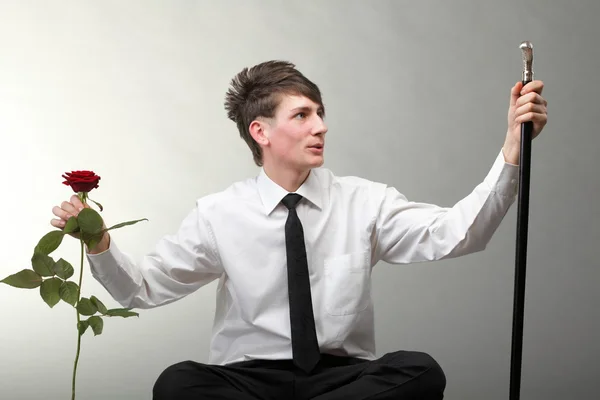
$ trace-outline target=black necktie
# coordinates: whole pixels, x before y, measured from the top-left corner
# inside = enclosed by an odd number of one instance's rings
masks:
[[[292,345],[294,363],[300,368],[308,373],[313,369],[320,359],[320,355],[316,333],[312,304],[308,267],[303,230],[301,222],[298,217],[295,207],[303,197],[297,194],[288,194],[282,201],[289,211],[285,227],[288,277],[288,283],[290,314]]]

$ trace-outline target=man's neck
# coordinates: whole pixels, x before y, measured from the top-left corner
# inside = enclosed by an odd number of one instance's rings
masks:
[[[310,173],[310,169],[303,171],[292,170],[264,165],[263,168],[267,176],[274,182],[290,193],[296,192],[301,185],[306,181]]]

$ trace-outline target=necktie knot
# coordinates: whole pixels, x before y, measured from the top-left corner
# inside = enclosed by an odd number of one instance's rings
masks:
[[[287,195],[282,199],[282,203],[288,208],[288,210],[295,208],[298,203],[302,198],[302,196],[298,194],[294,193],[291,193]]]

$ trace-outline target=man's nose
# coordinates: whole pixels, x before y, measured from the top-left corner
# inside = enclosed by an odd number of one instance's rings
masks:
[[[321,117],[317,117],[317,119],[313,130],[313,134],[315,135],[319,135],[319,134],[323,135],[328,132],[328,127],[324,121]]]

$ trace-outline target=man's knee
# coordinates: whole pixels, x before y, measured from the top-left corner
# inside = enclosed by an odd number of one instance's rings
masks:
[[[430,355],[428,353],[415,351],[398,351],[400,352],[390,353],[391,362],[405,368],[408,366],[419,378],[423,382],[422,387],[426,387],[428,392],[435,393],[441,393],[445,390],[446,384],[446,376],[440,364]]]
[[[430,355],[426,353],[422,352],[416,352],[419,354],[419,358],[427,369],[425,373],[426,386],[431,389],[432,392],[444,392],[446,385],[446,376],[442,368],[438,362]]]
[[[177,398],[174,395],[178,395],[178,391],[182,386],[183,381],[190,378],[190,376],[198,373],[198,364],[191,361],[184,361],[170,366],[163,371],[159,376],[156,381],[153,388],[153,399],[157,400]]]

